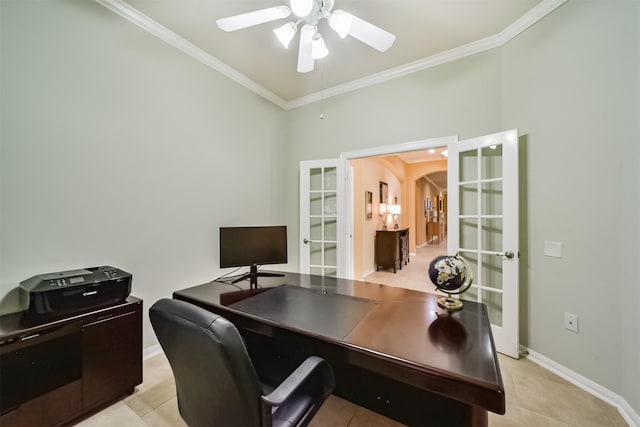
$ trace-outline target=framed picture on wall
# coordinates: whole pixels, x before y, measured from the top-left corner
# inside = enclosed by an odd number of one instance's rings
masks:
[[[372,219],[372,192],[369,191],[365,191],[365,218],[368,220]]]
[[[388,186],[386,182],[379,181],[380,193],[380,198],[379,202],[382,203],[388,203]]]

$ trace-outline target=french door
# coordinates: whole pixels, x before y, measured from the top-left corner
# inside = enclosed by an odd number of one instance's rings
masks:
[[[300,273],[337,277],[344,277],[346,257],[344,253],[345,247],[345,196],[344,161],[340,159],[305,161],[300,162],[300,250],[299,269]]]
[[[448,249],[451,254],[459,253],[470,263],[474,276],[473,286],[460,298],[484,303],[487,307],[497,350],[516,359],[519,354],[519,334],[518,291],[519,287],[518,216],[518,135],[516,129],[448,144],[448,204],[449,224]]]

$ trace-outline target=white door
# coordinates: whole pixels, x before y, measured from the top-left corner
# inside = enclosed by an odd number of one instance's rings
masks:
[[[449,226],[448,247],[451,254],[459,252],[471,265],[474,276],[473,286],[460,298],[486,303],[497,350],[504,354],[517,358],[519,353],[519,331],[518,292],[519,288],[518,201],[518,138],[517,129],[448,144],[448,204]]]
[[[300,273],[338,277],[344,277],[345,267],[345,198],[344,161],[340,159],[304,161],[300,163]]]

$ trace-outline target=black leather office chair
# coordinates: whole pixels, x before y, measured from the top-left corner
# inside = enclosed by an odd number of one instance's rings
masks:
[[[330,365],[321,358],[313,356],[308,358],[278,386],[262,384],[249,356],[243,340],[235,326],[224,318],[194,305],[179,300],[163,299],[155,303],[149,311],[153,328],[172,368],[176,383],[178,404],[181,416],[189,426],[279,426],[286,427],[307,425],[334,387],[334,377]]]

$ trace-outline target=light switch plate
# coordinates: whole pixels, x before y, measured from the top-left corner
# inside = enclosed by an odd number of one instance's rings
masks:
[[[551,257],[562,258],[562,246],[561,242],[545,241],[544,242],[544,255],[547,256]]]

